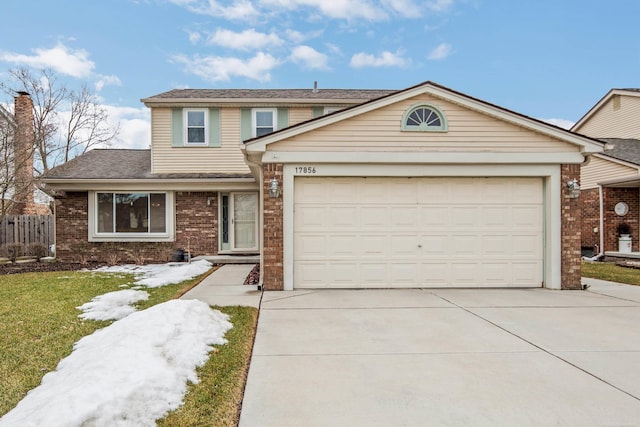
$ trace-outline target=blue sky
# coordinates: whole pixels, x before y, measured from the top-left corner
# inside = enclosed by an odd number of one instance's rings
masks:
[[[20,66],[54,69],[71,88],[85,82],[91,85],[122,128],[118,146],[145,147],[149,144],[148,112],[138,100],[174,88],[311,88],[316,80],[321,88],[367,88],[400,89],[428,80],[536,118],[574,123],[612,87],[640,87],[640,34],[637,30],[640,2],[633,0],[611,0],[607,2],[585,0],[355,0],[34,0],[3,2],[0,32],[0,80],[6,80],[8,70]]]

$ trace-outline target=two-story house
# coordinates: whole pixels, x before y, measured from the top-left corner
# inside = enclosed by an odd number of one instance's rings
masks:
[[[57,256],[64,261],[73,258],[76,250],[90,251],[98,259],[115,244],[124,252],[145,252],[150,260],[165,261],[173,248],[189,246],[193,254],[259,253],[261,261],[261,282],[265,289],[387,287],[521,287],[580,288],[580,215],[576,186],[581,164],[589,154],[602,152],[602,145],[596,141],[429,82],[398,91],[360,90],[174,90],[141,100],[151,109],[152,142],[150,150],[93,150],[51,171],[44,180],[56,192]]]
[[[640,258],[640,199],[639,195],[640,183],[640,89],[612,89],[601,99],[573,126],[572,131],[600,140],[605,143],[604,151],[593,155],[583,166],[581,171],[582,203],[583,208],[582,247],[588,250],[594,248],[595,255],[606,255],[610,257],[631,257]],[[629,226],[631,233],[631,247],[626,240],[620,246],[618,228],[623,223]],[[621,246],[623,251],[632,251],[632,253],[620,252]]]

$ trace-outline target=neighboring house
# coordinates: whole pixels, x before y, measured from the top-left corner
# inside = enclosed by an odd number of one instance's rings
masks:
[[[585,250],[593,249],[594,254],[605,254],[609,256],[640,257],[639,249],[640,227],[639,219],[640,211],[640,89],[612,89],[573,126],[572,131],[601,140],[606,143],[604,152],[593,155],[582,168],[581,174],[582,202],[583,209],[582,246]],[[619,253],[617,228],[622,223],[628,224],[631,230],[632,250],[637,254]]]
[[[195,254],[260,253],[264,289],[390,287],[517,287],[580,288],[580,202],[570,188],[587,156],[603,151],[600,142],[499,107],[428,81],[401,91],[318,90],[175,90],[141,100],[151,109],[152,150],[93,150],[49,172],[44,182],[56,192],[57,257],[70,261],[79,247],[102,259],[115,241],[124,255],[134,250],[160,262],[168,257],[167,246],[186,248],[187,242]]]
[[[12,215],[33,214],[47,215],[51,213],[49,207],[49,199],[47,195],[35,187],[34,166],[33,168],[34,138],[33,105],[30,95],[25,92],[19,92],[14,99],[14,114],[8,111],[0,105],[0,125],[2,129],[0,143],[0,210],[6,214]]]

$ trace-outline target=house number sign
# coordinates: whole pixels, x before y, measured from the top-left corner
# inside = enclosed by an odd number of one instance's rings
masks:
[[[298,174],[302,174],[307,175],[312,174],[316,174],[316,168],[313,166],[299,166],[295,167],[295,173]]]
[[[624,202],[619,202],[615,205],[614,209],[615,213],[619,216],[624,216],[628,213],[629,209],[628,205]]]

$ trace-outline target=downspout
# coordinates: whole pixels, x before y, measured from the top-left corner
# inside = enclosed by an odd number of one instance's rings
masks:
[[[599,252],[596,256],[596,260],[597,259],[604,255],[604,213],[603,192],[603,188],[601,184],[598,184],[599,192],[599,214],[600,218],[599,233],[599,237],[600,245]]]

